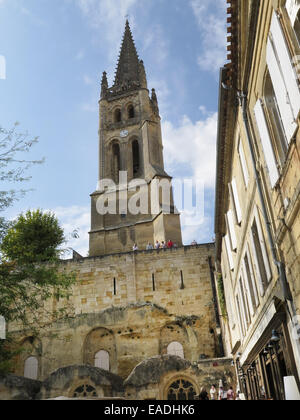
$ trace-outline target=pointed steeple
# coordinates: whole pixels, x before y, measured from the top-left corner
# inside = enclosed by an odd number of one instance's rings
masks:
[[[114,87],[122,87],[124,88],[136,86],[140,86],[140,63],[139,59],[131,31],[128,20],[126,21],[125,31],[123,39],[117,68],[115,78]]]

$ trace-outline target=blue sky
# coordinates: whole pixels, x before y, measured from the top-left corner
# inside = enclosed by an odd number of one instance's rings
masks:
[[[6,59],[6,80],[0,80],[0,126],[10,128],[16,120],[20,122],[19,130],[28,132],[33,136],[39,136],[40,140],[31,153],[32,158],[46,157],[46,163],[31,170],[32,179],[28,187],[35,189],[8,211],[7,216],[12,217],[29,208],[40,208],[55,211],[67,233],[75,228],[80,228],[80,239],[70,245],[86,256],[88,245],[87,233],[90,227],[89,194],[96,189],[98,169],[98,104],[102,71],[106,70],[112,84],[126,18],[128,16],[140,58],[144,60],[150,89],[156,88],[161,112],[165,161],[167,172],[174,177],[197,177],[205,182],[205,216],[202,224],[197,226],[183,226],[184,242],[188,244],[194,239],[200,242],[210,242],[213,236],[214,190],[219,68],[226,62],[226,4],[224,0],[0,0],[0,54]]]

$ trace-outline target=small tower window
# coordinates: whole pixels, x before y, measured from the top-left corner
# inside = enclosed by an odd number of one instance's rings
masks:
[[[122,121],[122,118],[121,109],[119,108],[115,110],[114,115],[114,122],[117,123]]]
[[[112,154],[113,161],[112,170],[112,176],[115,183],[118,183],[119,181],[120,163],[120,149],[119,144],[115,143],[114,145],[113,143]]]
[[[139,148],[139,144],[137,140],[134,140],[132,144],[132,148],[133,164],[133,176],[134,178],[138,176],[140,169],[140,163]]]
[[[128,110],[128,119],[132,119],[135,118],[135,112],[134,107],[133,105],[129,105]]]

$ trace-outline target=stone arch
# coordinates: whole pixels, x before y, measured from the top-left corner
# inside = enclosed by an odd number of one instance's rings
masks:
[[[164,355],[168,354],[168,347],[173,343],[178,343],[182,346],[185,359],[191,360],[191,352],[189,346],[189,336],[187,331],[185,327],[180,323],[168,323],[161,329],[160,336],[160,355]]]
[[[67,367],[61,368],[54,372],[43,382],[40,394],[40,399],[45,399],[61,397],[61,396],[69,398],[88,398],[119,397],[123,395],[123,382],[121,378],[111,373],[98,368],[87,366],[71,366]]]
[[[84,364],[91,366],[95,366],[95,361],[96,355],[101,352],[107,352],[109,356],[110,371],[117,372],[116,347],[115,337],[113,332],[103,327],[99,327],[92,330],[87,336],[85,340],[84,345],[83,354]]]

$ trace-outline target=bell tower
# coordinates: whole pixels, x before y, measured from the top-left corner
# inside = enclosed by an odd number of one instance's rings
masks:
[[[171,179],[164,169],[163,150],[160,115],[156,93],[154,89],[149,93],[146,74],[143,61],[139,59],[130,28],[127,20],[113,86],[109,88],[106,71],[102,74],[101,97],[99,103],[99,179],[97,191],[92,194],[90,245],[90,256],[97,256],[106,255],[111,253],[131,251],[134,243],[138,245],[139,249],[145,249],[148,242],[153,243],[157,240],[166,242],[170,239],[178,245],[182,245],[180,217],[174,206]],[[147,195],[148,203],[147,211],[130,211],[130,205],[142,190]],[[159,203],[154,213],[152,208],[154,185],[170,185],[168,204],[167,206],[161,189],[157,190]],[[113,202],[115,197],[115,204],[107,212],[103,211],[103,202]],[[136,198],[138,206],[142,200]],[[142,187],[132,187],[141,183]]]

